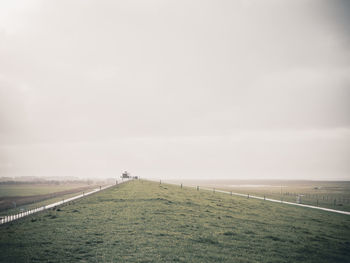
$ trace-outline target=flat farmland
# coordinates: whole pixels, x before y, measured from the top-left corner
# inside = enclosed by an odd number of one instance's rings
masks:
[[[140,180],[135,180],[92,195],[70,204],[37,214],[0,226],[0,262],[350,262],[350,216],[257,200],[183,187]]]

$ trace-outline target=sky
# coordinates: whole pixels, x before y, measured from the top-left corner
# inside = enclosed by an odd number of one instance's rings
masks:
[[[273,179],[350,180],[350,15],[350,1],[330,0],[210,0],[133,0],[127,1],[67,0],[54,1],[24,0],[0,0],[0,176],[72,176],[84,178],[119,177],[124,170],[142,178],[183,179]]]

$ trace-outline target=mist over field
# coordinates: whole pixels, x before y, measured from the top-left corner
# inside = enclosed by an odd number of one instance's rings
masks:
[[[301,0],[285,1],[272,0],[228,1],[139,1],[34,1],[14,0],[0,2],[0,177],[31,176],[52,177],[107,178],[119,176],[124,169],[141,178],[188,179],[273,179],[350,180],[350,1]]]

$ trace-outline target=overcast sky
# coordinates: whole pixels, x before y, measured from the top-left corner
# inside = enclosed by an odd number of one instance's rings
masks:
[[[124,169],[130,171],[133,175],[173,179],[193,178],[202,179],[216,178],[235,179],[267,178],[288,179],[350,179],[350,1],[295,0],[195,1],[190,0],[58,1],[0,0],[0,176],[56,176],[105,177],[119,176]]]

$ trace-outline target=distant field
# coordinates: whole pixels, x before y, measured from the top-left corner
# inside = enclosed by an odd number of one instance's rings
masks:
[[[18,213],[22,210],[29,210],[43,206],[47,205],[75,196],[82,193],[80,192],[82,191],[71,191],[71,193],[63,194],[59,194],[48,197],[48,199],[40,199],[34,202],[30,202],[25,204],[19,205],[15,208],[11,208],[3,210],[0,210],[0,216],[4,216],[13,215]],[[87,191],[89,191],[88,188]]]
[[[18,212],[22,209],[27,209],[37,207],[40,205],[43,205],[54,202],[60,199],[70,197],[75,194],[96,187],[92,185],[73,183],[75,184],[31,184],[25,183],[27,184],[0,184],[0,215],[4,215]]]
[[[350,181],[289,181],[267,180],[231,180],[211,181],[199,180],[195,181],[191,181],[184,181],[185,184],[194,185],[225,190],[234,192],[259,196],[292,202],[297,202],[297,196],[300,196],[301,203],[311,205],[346,211],[350,211]],[[181,184],[180,180],[175,183]]]
[[[9,224],[0,226],[0,262],[350,262],[350,216],[256,200],[188,188],[145,181],[132,181],[82,199],[73,204],[31,216]]]
[[[86,184],[62,184],[58,185],[54,184],[0,184],[0,197],[9,196],[23,196],[40,195],[52,193],[76,188],[85,187],[88,185]]]

